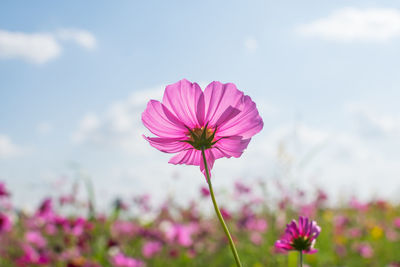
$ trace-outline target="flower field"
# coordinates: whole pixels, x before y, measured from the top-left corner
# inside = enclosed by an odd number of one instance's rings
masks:
[[[217,219],[206,212],[202,211],[204,206],[210,205],[209,192],[206,187],[199,189],[199,194],[187,205],[178,205],[172,198],[155,207],[149,194],[116,201],[111,211],[106,215],[97,213],[89,200],[85,203],[76,199],[73,193],[53,199],[44,199],[39,207],[32,213],[22,212],[12,206],[12,192],[8,192],[6,185],[2,184],[0,192],[1,202],[0,229],[1,233],[0,254],[0,266],[62,266],[77,267],[111,266],[122,267],[145,266],[234,266],[234,261],[226,238]],[[244,266],[298,266],[298,252],[281,253],[274,245],[284,232],[287,223],[301,215],[307,216],[316,221],[321,228],[321,232],[315,243],[316,254],[304,254],[304,266],[400,266],[400,256],[398,252],[400,248],[400,206],[381,200],[365,203],[353,198],[343,204],[328,207],[326,194],[321,189],[306,194],[296,189],[283,189],[281,185],[268,189],[279,192],[279,197],[268,197],[267,190],[264,183],[257,184],[252,187],[236,181],[234,188],[223,192],[217,189],[217,198],[221,199],[221,211],[229,227]],[[82,209],[83,204],[87,212],[85,216],[79,216],[77,211]],[[239,203],[236,207],[228,206],[231,202]]]

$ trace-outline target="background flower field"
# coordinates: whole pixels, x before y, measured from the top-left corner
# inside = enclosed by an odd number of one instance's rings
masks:
[[[57,198],[46,198],[34,212],[27,213],[12,206],[12,194],[2,185],[1,198],[0,239],[0,266],[83,266],[87,267],[102,266],[130,267],[139,266],[234,266],[234,262],[226,239],[216,218],[204,211],[203,207],[210,204],[209,193],[206,188],[199,188],[199,196],[194,196],[193,201],[184,205],[177,204],[172,197],[159,205],[154,205],[150,195],[135,196],[130,199],[117,199],[107,215],[97,212],[90,199],[84,202],[75,198],[77,188],[75,184],[71,194],[61,195]],[[317,254],[305,255],[305,266],[400,266],[400,257],[398,253],[400,246],[400,206],[381,200],[362,203],[354,198],[337,205],[328,205],[329,200],[323,191],[317,189],[308,195],[301,191],[275,184],[268,187],[261,181],[252,187],[237,181],[234,187],[225,190],[219,189],[217,195],[221,200],[222,212],[230,228],[245,266],[297,266],[297,253],[282,254],[274,248],[274,242],[281,236],[287,223],[300,215],[305,215],[317,221],[322,229],[315,246],[318,250]],[[270,191],[279,192],[279,197],[268,197]],[[237,206],[231,206],[232,202],[241,203]]]

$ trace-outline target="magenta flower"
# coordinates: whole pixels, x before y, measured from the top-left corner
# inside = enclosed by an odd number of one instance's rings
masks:
[[[205,169],[201,150],[204,149],[209,170],[211,170],[216,159],[224,157],[240,157],[249,144],[251,137],[260,131],[263,127],[263,122],[254,103],[249,96],[238,90],[234,84],[230,83],[225,84],[215,81],[209,84],[203,92],[197,83],[192,83],[185,79],[166,87],[162,102],[151,100],[142,115],[143,124],[157,137],[144,137],[152,146],[163,152],[170,153],[179,153],[170,159],[169,163],[200,166],[201,171],[205,174]]]
[[[151,258],[156,254],[162,249],[162,245],[160,242],[156,241],[149,241],[145,243],[142,248],[142,253],[145,258]]]
[[[6,188],[5,184],[2,182],[0,182],[0,198],[6,197],[10,196],[10,194]]]
[[[12,228],[12,223],[9,217],[5,214],[0,212],[0,234],[7,232],[10,232]]]
[[[315,221],[311,221],[306,217],[300,216],[298,224],[294,219],[290,224],[287,224],[286,230],[281,239],[276,241],[275,246],[278,250],[283,252],[292,250],[296,250],[304,253],[311,254],[317,252],[314,246],[316,239],[320,233],[321,229]]]
[[[29,231],[25,233],[25,240],[29,243],[36,246],[38,248],[43,248],[47,245],[47,241],[46,240],[40,232],[36,231]]]
[[[143,267],[145,266],[143,262],[137,259],[126,256],[123,253],[119,252],[111,258],[111,263],[116,267]]]

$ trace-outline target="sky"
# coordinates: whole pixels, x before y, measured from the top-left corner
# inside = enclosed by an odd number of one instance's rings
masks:
[[[0,6],[0,180],[5,182],[13,194],[13,200],[23,207],[35,204],[44,196],[59,194],[80,177],[91,177],[99,203],[107,203],[117,196],[129,197],[133,195],[149,193],[158,197],[173,195],[184,201],[198,194],[199,188],[205,181],[197,166],[173,166],[167,163],[171,155],[164,154],[149,146],[141,135],[150,133],[142,126],[140,117],[149,99],[161,100],[164,87],[185,78],[204,87],[212,81],[233,82],[256,102],[264,122],[264,130],[255,136],[240,159],[218,159],[213,170],[213,180],[218,190],[231,186],[236,179],[252,185],[259,180],[292,184],[307,191],[320,186],[335,198],[345,195],[355,195],[360,198],[385,197],[399,201],[400,155],[400,74],[400,7],[397,1],[260,1],[120,1],[116,2],[86,1],[70,1],[59,3],[52,1],[1,1]]]

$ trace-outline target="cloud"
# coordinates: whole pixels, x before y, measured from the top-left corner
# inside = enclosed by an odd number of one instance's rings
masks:
[[[0,159],[5,159],[15,157],[23,154],[24,152],[24,150],[19,146],[13,143],[10,138],[6,135],[2,134],[0,134]]]
[[[141,122],[141,114],[145,108],[149,99],[162,99],[163,85],[152,88],[135,92],[125,100],[113,102],[102,114],[89,113],[82,118],[77,129],[72,135],[71,141],[76,144],[87,145],[120,149],[124,151],[135,151],[140,148],[145,143],[141,135],[146,131]]]
[[[97,43],[96,39],[93,34],[85,30],[75,29],[63,29],[59,30],[57,35],[61,40],[72,41],[81,46],[89,50],[91,50],[95,48]]]
[[[247,50],[251,52],[255,52],[257,50],[259,46],[258,41],[254,38],[250,37],[248,38],[244,41],[244,45],[246,49]]]
[[[348,105],[347,109],[350,113],[354,115],[357,123],[357,129],[359,134],[365,137],[376,137],[387,138],[391,137],[400,138],[400,116],[393,114],[383,114],[372,110],[368,107],[363,106],[358,104],[352,104]]]
[[[19,32],[8,32],[0,29],[0,58],[19,58],[35,63],[39,64],[44,63],[55,58],[59,56],[62,50],[60,45],[54,37],[53,35],[44,33],[35,33],[31,34]]]
[[[327,40],[339,42],[350,42],[363,41],[378,42],[387,41],[400,36],[400,10],[392,8],[370,8],[364,9],[348,7],[334,11],[332,14],[327,17],[319,19],[309,23],[298,26],[295,31],[304,36],[315,37]]]
[[[15,58],[22,59],[35,64],[42,64],[53,60],[61,55],[62,51],[62,43],[59,41],[72,41],[85,48],[90,50],[96,47],[96,38],[90,33],[88,31],[75,29],[62,29],[55,33],[35,33],[13,32],[4,30],[0,30],[0,59],[10,59]]]

